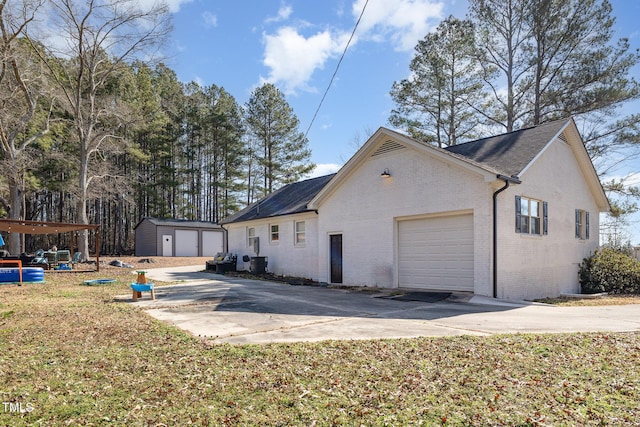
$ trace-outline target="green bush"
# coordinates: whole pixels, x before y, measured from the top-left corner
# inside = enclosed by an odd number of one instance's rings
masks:
[[[615,294],[626,293],[631,293],[636,294],[640,293],[640,261],[639,261],[624,253],[613,248],[605,247],[595,252],[592,256],[584,259],[580,266],[579,274],[582,291],[584,293],[593,293],[606,292]]]

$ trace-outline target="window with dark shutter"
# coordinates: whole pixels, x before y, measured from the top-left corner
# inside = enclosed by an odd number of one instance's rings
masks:
[[[589,240],[588,239],[590,238],[590,234],[589,229],[590,231],[589,216],[589,211],[585,212],[585,239]]]
[[[590,216],[588,211],[580,209],[575,209],[575,238],[583,240],[588,240],[590,237],[590,231],[589,233],[590,225]]]
[[[542,202],[538,200],[526,198],[521,196],[515,196],[516,208],[516,212],[515,223],[516,233],[539,235],[544,235],[548,234],[548,206],[546,202]]]
[[[521,197],[519,196],[515,196],[515,201],[516,205],[515,210],[516,214],[515,221],[516,233],[521,233],[521,225],[522,227],[521,220]]]

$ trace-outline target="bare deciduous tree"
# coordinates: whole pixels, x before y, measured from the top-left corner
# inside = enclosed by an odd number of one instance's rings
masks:
[[[79,177],[77,192],[77,221],[84,224],[88,223],[87,204],[90,197],[90,187],[105,175],[100,154],[104,147],[122,138],[121,126],[125,118],[118,97],[118,75],[130,62],[143,56],[148,63],[172,30],[168,6],[162,2],[155,2],[149,8],[134,0],[50,0],[51,8],[46,27],[55,29],[55,37],[51,34],[46,35],[47,51],[38,49],[41,59],[47,64],[50,74],[62,93],[61,103],[69,115],[73,124],[78,155]],[[85,258],[88,251],[88,234],[85,230],[79,242],[79,249]]]
[[[25,0],[21,2],[10,2],[3,0],[0,3],[0,152],[2,156],[2,167],[9,191],[8,212],[11,219],[23,219],[23,196],[25,188],[25,174],[29,168],[30,160],[26,153],[29,146],[41,136],[49,131],[49,115],[45,113],[39,120],[35,120],[40,104],[47,101],[40,95],[44,92],[37,61],[32,61],[33,56],[29,46],[21,37],[22,32],[34,19],[44,0]],[[9,233],[8,248],[15,253],[22,252],[19,233]]]

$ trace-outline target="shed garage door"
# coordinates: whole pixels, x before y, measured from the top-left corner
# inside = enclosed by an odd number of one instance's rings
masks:
[[[218,252],[223,252],[224,248],[223,233],[216,231],[202,231],[203,249],[202,256],[210,256],[213,258]]]
[[[198,256],[198,230],[175,230],[175,256]]]
[[[430,290],[474,291],[473,268],[474,263],[473,230],[473,215],[464,215],[451,216],[399,221],[398,226],[399,249],[398,256],[399,287]]]

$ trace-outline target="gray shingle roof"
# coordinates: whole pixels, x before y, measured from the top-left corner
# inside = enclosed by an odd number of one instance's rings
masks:
[[[471,163],[479,165],[508,176],[518,176],[522,171],[566,125],[570,119],[564,119],[521,130],[477,140],[445,148],[450,155],[465,159]],[[224,224],[305,212],[309,211],[307,205],[336,174],[332,174],[290,184],[281,188],[268,196],[221,221]]]
[[[169,226],[174,227],[183,228],[181,227],[190,228],[206,228],[217,229],[221,228],[219,224],[213,222],[201,221],[195,221],[183,219],[162,218],[150,217],[143,217],[139,222],[134,228],[134,229],[138,227],[145,219],[155,225]]]
[[[546,123],[533,127],[519,130],[504,134],[481,139],[445,148],[445,150],[465,157],[474,161],[488,166],[503,173],[508,176],[519,176],[522,171],[541,151],[552,139],[557,134],[567,125],[568,119],[564,119]]]
[[[328,182],[336,174],[331,174],[286,185],[257,202],[226,218],[221,223],[223,224],[272,217],[309,211],[307,205]]]

